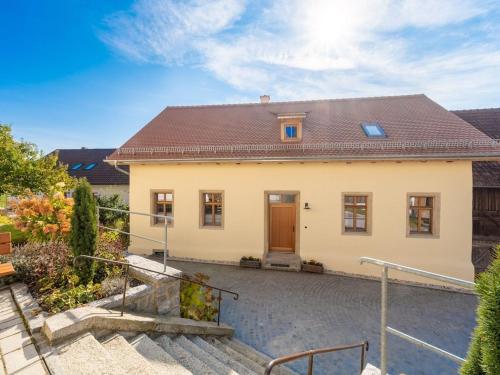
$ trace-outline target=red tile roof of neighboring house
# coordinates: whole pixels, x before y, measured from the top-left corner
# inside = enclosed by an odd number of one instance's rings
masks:
[[[83,148],[81,149],[59,149],[54,151],[53,153],[57,153],[59,162],[68,165],[68,173],[72,176],[78,178],[86,177],[91,185],[129,185],[129,176],[116,170],[116,169],[107,163],[104,162],[104,159],[115,151],[115,149],[89,149]],[[85,166],[92,164],[92,163],[96,163],[95,167],[89,170],[85,170]],[[77,169],[72,171],[71,167],[79,163],[83,164]],[[129,170],[126,166],[122,169]]]
[[[364,159],[425,157],[429,158],[500,157],[500,145],[458,117],[448,111],[424,95],[284,102],[241,104],[168,107],[108,158],[125,163],[141,160],[198,160],[249,159],[253,160],[268,159]],[[303,123],[301,143],[282,143],[280,133],[280,122],[276,115],[286,113],[306,113]],[[387,136],[382,139],[367,138],[361,126],[362,122],[379,122]]]
[[[490,137],[496,139],[500,139],[500,108],[488,108],[486,109],[481,109],[463,110],[451,111]],[[473,177],[474,187],[490,187],[500,188],[500,162],[473,162]]]
[[[494,139],[500,139],[500,108],[488,108],[484,109],[457,110],[452,112],[478,129],[487,135]]]

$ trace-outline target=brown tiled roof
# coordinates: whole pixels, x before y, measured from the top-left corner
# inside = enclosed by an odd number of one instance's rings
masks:
[[[72,176],[78,178],[86,177],[90,184],[95,185],[129,185],[129,176],[116,170],[116,169],[107,163],[103,162],[104,159],[115,151],[115,149],[87,149],[62,149],[56,150],[52,153],[57,153],[59,162],[68,165],[68,173]],[[82,162],[82,166],[76,170],[71,170],[71,166]],[[89,170],[84,169],[85,166],[92,163],[96,163],[95,167]],[[128,166],[122,168],[128,170]]]
[[[473,183],[474,187],[491,187],[500,188],[500,162],[473,162]]]
[[[481,132],[423,95],[326,100],[220,105],[209,105],[178,107],[168,107],[107,159],[120,161],[149,160],[264,159],[305,159],[309,158],[370,159],[383,158],[440,157],[447,158],[491,155],[500,156],[500,147]],[[284,113],[306,113],[303,123],[302,141],[298,143],[281,143],[280,123],[276,115]],[[381,139],[367,138],[361,127],[362,122],[379,122],[388,137]]]
[[[487,135],[494,139],[500,139],[500,108],[488,108],[484,109],[458,110],[452,112],[478,129]]]

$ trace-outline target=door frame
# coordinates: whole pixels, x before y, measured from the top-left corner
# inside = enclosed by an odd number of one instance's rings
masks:
[[[293,253],[299,256],[300,252],[300,191],[284,190],[265,190],[264,193],[264,255],[270,252],[270,238],[269,231],[270,225],[269,194],[292,194],[296,196],[295,203],[296,209],[295,216],[295,228],[294,249]],[[275,252],[279,253],[278,251]]]

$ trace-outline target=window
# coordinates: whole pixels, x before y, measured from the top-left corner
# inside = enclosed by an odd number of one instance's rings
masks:
[[[72,165],[70,169],[73,170],[77,170],[82,167],[83,163],[76,163]]]
[[[370,198],[370,195],[366,194],[355,194],[347,193],[343,195],[343,233],[369,233],[369,218],[368,214]]]
[[[367,137],[372,138],[382,138],[386,137],[385,131],[384,130],[379,123],[373,122],[375,123],[368,123],[366,122],[361,124],[362,127]]]
[[[409,234],[433,234],[434,198],[433,196],[427,196],[409,195],[409,202],[408,214],[409,226]]]
[[[269,194],[269,203],[295,203],[295,200],[296,194],[285,194],[271,193],[273,194]]]
[[[295,125],[285,125],[285,137],[288,139],[296,139],[297,137],[297,126]]]
[[[223,227],[223,192],[201,192],[201,225],[204,227]]]
[[[94,168],[94,167],[98,164],[94,162],[92,163],[91,163],[85,166],[84,169],[85,170],[90,170]]]
[[[157,215],[167,216],[167,224],[172,226],[174,217],[173,216],[174,195],[172,191],[166,191],[162,192],[153,192],[153,213]],[[153,217],[153,224],[165,224],[165,219],[161,217]]]

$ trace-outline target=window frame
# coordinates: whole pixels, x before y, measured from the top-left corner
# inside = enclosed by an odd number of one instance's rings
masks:
[[[224,229],[225,219],[225,197],[224,190],[199,190],[199,229],[209,229],[220,230]],[[204,215],[204,209],[206,204],[204,201],[204,194],[221,194],[221,225],[211,224],[205,224]],[[217,205],[216,203],[209,203],[213,207]],[[212,212],[212,217],[214,214]]]
[[[411,192],[406,194],[406,236],[409,238],[428,238],[435,239],[439,238],[440,234],[440,193],[431,193],[415,192]],[[410,201],[411,197],[424,198],[433,198],[433,203],[431,209],[431,215],[430,219],[431,223],[431,229],[429,233],[423,232],[412,232],[410,225],[410,209],[415,207],[410,205]],[[422,207],[419,209],[430,209],[428,208]]]
[[[167,227],[172,228],[175,222],[175,216],[174,212],[175,208],[175,194],[173,189],[155,189],[151,191],[150,197],[151,201],[151,214],[158,214],[156,209],[158,202],[157,197],[156,199],[157,194],[172,194],[172,200],[171,204],[172,208],[172,218],[169,223],[167,218]],[[159,218],[153,216],[151,219],[151,226],[158,227],[162,227],[166,224],[163,222],[158,222]],[[166,205],[170,203],[165,203],[164,202],[165,210],[166,214]]]
[[[366,137],[372,139],[376,139],[387,138],[387,135],[384,128],[383,128],[379,122],[362,122],[360,125]],[[371,135],[367,129],[368,126],[374,126],[378,129],[381,134],[381,135]]]
[[[367,236],[372,236],[372,222],[373,200],[373,193],[369,192],[343,192],[341,195],[341,231],[342,235]],[[346,230],[345,223],[345,206],[346,208],[345,199],[347,196],[362,197],[366,197],[366,203],[365,207],[366,211],[366,230],[364,231]],[[355,220],[353,217],[353,227]]]
[[[292,118],[284,118],[280,119],[281,129],[281,141],[286,143],[291,142],[300,142],[302,139],[302,130],[303,118],[299,117],[295,118],[291,117]],[[286,134],[286,127],[290,127],[288,126],[295,126],[296,128],[296,137],[292,138],[288,138]]]

